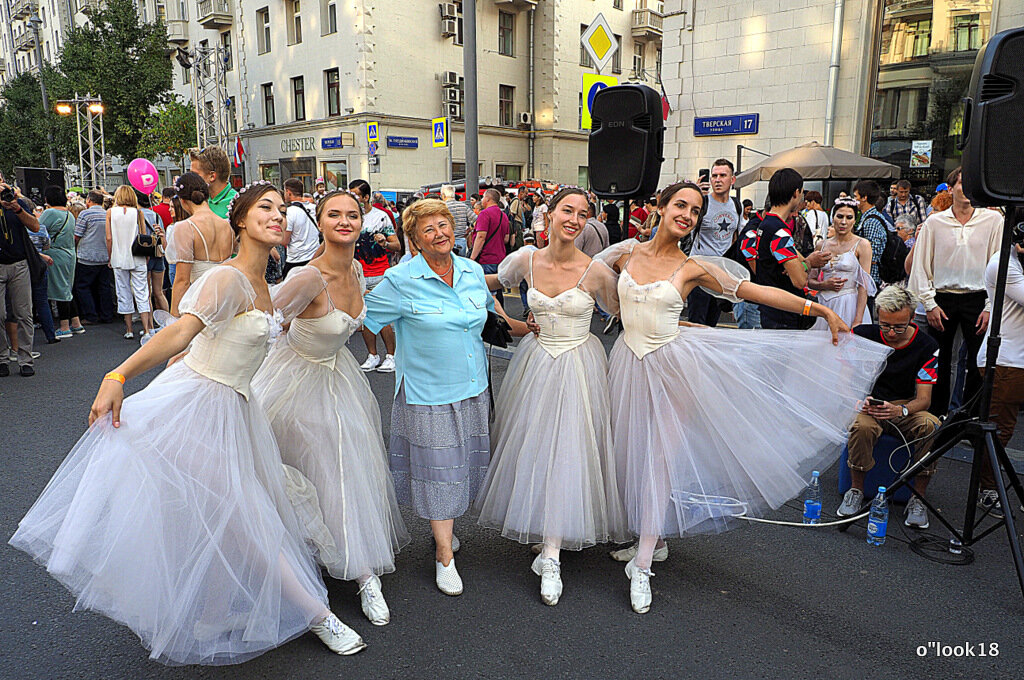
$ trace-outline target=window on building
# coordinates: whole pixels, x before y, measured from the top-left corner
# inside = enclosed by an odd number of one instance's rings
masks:
[[[495,164],[495,174],[507,182],[514,182],[522,180],[522,165],[499,164]]]
[[[321,31],[321,35],[325,35],[332,34],[337,32],[337,4],[331,0],[320,0]]]
[[[920,57],[927,56],[930,47],[931,37],[931,19],[907,23],[908,38],[912,39],[911,54],[912,57]]]
[[[233,59],[231,35],[230,31],[222,32],[220,43],[223,50],[222,57],[224,61],[224,66],[226,71],[233,71]]]
[[[279,165],[275,162],[270,164],[262,164],[259,166],[261,179],[270,182],[276,186],[280,186],[281,173]]]
[[[634,42],[633,57],[633,75],[637,78],[644,78],[644,51],[645,45],[641,42]]]
[[[166,6],[164,2],[157,2],[155,6],[156,8],[156,15],[162,22],[166,24],[167,18]]]
[[[963,51],[976,50],[980,48],[982,41],[980,18],[980,14],[968,14],[954,17],[953,26],[954,37],[953,41],[954,45],[954,51]]]
[[[580,92],[578,100],[578,129],[583,130],[582,122],[584,102],[583,92]]]
[[[273,83],[264,83],[262,87],[263,100],[264,118],[266,125],[274,125],[276,121],[273,87]]]
[[[662,49],[657,47],[656,52],[656,58],[655,69],[656,79],[659,83],[661,82],[662,68]]]
[[[185,84],[191,84],[191,68],[182,67],[182,82]]]
[[[612,72],[616,74],[620,74],[622,69],[621,65],[622,47],[623,44],[621,35],[613,34],[614,37],[619,47],[613,54],[612,59]]]
[[[327,191],[332,191],[338,189],[347,189],[348,183],[347,161],[326,161],[322,163],[322,170],[321,175],[325,181]]]
[[[595,65],[590,57],[589,53],[583,45],[582,41],[581,39],[580,51],[580,66],[588,68],[595,68]],[[588,28],[587,24],[581,24],[580,33],[581,38]]]
[[[463,45],[463,29],[464,25],[463,16],[463,5],[461,0],[454,3],[456,8],[456,34],[454,37],[453,43],[459,46]]]
[[[300,0],[286,0],[287,39],[289,45],[298,44],[302,42],[301,22],[301,18],[300,14],[301,10]]]
[[[305,103],[304,96],[304,78],[300,76],[291,79],[291,83],[293,100],[294,120],[298,121],[302,121],[306,119]]]
[[[200,67],[202,68],[204,76],[208,78],[211,77],[210,60],[204,59],[200,62]],[[199,44],[201,50],[205,54],[209,49],[209,41],[204,39]]]
[[[510,127],[514,126],[514,87],[506,85],[499,85],[499,125],[506,127]]]
[[[271,36],[269,8],[264,8],[257,10],[257,31],[258,53],[263,54],[268,53],[271,49]]]
[[[589,188],[589,166],[578,166],[578,176],[577,185],[585,189]]]
[[[338,68],[336,68],[325,71],[326,86],[327,116],[336,116],[340,115],[340,77]]]
[[[234,98],[230,98],[227,103],[226,112],[228,132],[231,134],[235,134],[238,130],[237,115],[237,109]]]
[[[466,164],[463,162],[453,162],[451,166],[451,174],[453,180],[464,180],[466,175]]]
[[[888,129],[909,129],[927,121],[929,88],[891,88],[882,91],[879,96],[876,115],[878,127]]]
[[[499,11],[498,32],[498,50],[499,54],[507,56],[514,56],[514,40],[515,14],[503,11]]]
[[[613,8],[615,9],[622,10],[623,8],[623,1],[621,0],[613,0]]]

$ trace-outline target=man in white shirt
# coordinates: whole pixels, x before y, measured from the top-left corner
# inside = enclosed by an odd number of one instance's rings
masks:
[[[945,415],[949,407],[951,382],[950,371],[953,361],[953,345],[958,327],[968,350],[968,356],[976,356],[989,323],[990,302],[985,290],[985,269],[993,254],[999,252],[1003,218],[997,211],[973,207],[963,192],[959,168],[955,168],[947,179],[954,201],[950,209],[932,214],[925,222],[915,243],[908,288],[918,295],[927,313],[928,331],[939,343],[939,375],[931,405],[931,412],[940,417]],[[968,366],[963,399],[965,403],[975,396],[981,384],[980,373]]]
[[[290,178],[284,182],[284,197],[287,204],[287,224],[283,242],[287,249],[284,271],[285,277],[292,268],[306,265],[315,255],[319,247],[319,232],[315,218],[305,206],[310,205],[303,202],[303,182],[296,178]]]

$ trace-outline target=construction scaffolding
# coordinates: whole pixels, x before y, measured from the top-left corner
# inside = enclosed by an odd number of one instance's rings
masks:
[[[78,154],[79,182],[88,189],[107,185],[107,165],[103,124],[103,113],[104,109],[101,97],[88,94],[80,96],[76,93],[73,100],[59,100],[56,104],[57,113],[61,115],[75,115],[78,144]]]
[[[229,120],[233,119],[234,101],[228,96],[225,64],[230,55],[223,46],[209,47],[198,46],[186,52],[191,66],[192,76],[193,104],[196,116],[197,146],[203,148],[212,145],[220,145],[227,153],[229,150],[230,136]]]

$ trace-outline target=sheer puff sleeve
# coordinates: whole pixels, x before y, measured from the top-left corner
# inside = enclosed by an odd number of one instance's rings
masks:
[[[223,265],[213,268],[204,274],[191,285],[183,297],[179,306],[180,313],[193,315],[200,319],[207,329],[215,334],[236,316],[248,310],[255,302],[255,292],[244,274],[234,267]]]
[[[615,264],[625,255],[631,252],[635,246],[639,243],[636,239],[628,239],[611,245],[594,256],[594,259],[602,262],[614,270]]]
[[[165,251],[165,257],[169,263],[174,264],[194,262],[194,228],[187,221],[173,223],[167,231],[167,245]]]
[[[617,290],[618,275],[606,264],[599,260],[595,259],[581,282],[581,288],[594,298],[600,308],[609,314],[618,316],[619,311],[619,302]]]
[[[519,283],[527,278],[529,271],[531,258],[538,249],[533,246],[525,246],[508,255],[498,266],[497,275],[500,283],[509,288],[516,288]],[[527,281],[528,285],[532,285],[532,281]]]
[[[697,256],[691,256],[690,259],[718,282],[722,289],[721,293],[701,285],[706,292],[716,297],[725,299],[732,302],[741,302],[742,298],[738,297],[738,289],[741,283],[750,280],[750,272],[738,263],[723,257]]]
[[[270,288],[271,297],[275,309],[281,312],[282,318],[282,323],[289,323],[306,309],[312,301],[324,291],[327,285],[320,271],[315,267],[306,265],[292,269],[285,280],[281,283]]]

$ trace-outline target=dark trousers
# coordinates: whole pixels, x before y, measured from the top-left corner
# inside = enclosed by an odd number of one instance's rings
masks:
[[[695,287],[687,298],[688,314],[688,321],[713,327],[717,326],[721,313],[721,309],[719,300],[698,287]]]
[[[74,294],[77,300],[82,317],[91,322],[109,323],[115,319],[115,298],[113,272],[106,264],[99,265],[85,264],[78,262],[75,269]]]
[[[481,264],[482,267],[485,274],[496,274],[498,269],[498,264]],[[498,303],[504,306],[503,292],[499,290],[493,292],[494,296]]]
[[[997,365],[995,368],[991,404],[991,418],[997,427],[997,437],[1004,447],[1008,445],[1016,426],[1019,412],[1024,405],[1024,369]],[[980,489],[985,490],[996,490],[995,476],[987,454],[983,459],[980,472]],[[985,368],[980,371],[984,375]]]
[[[33,309],[39,320],[44,335],[49,342],[55,340],[55,326],[48,298],[48,277],[45,270],[42,277],[32,285],[32,301]]]
[[[285,262],[283,266],[283,278],[287,276],[288,272],[292,269],[299,267],[308,265],[310,260],[302,262]]]
[[[939,344],[938,371],[938,379],[933,391],[930,411],[937,416],[944,416],[949,410],[951,387],[951,369],[953,365],[953,347],[957,328],[961,331],[968,358],[963,403],[966,403],[976,395],[981,385],[981,377],[973,360],[976,356],[983,340],[983,336],[978,334],[975,324],[985,305],[987,294],[983,291],[965,293],[936,293],[935,301],[948,318],[943,321],[944,330],[940,331],[928,325],[927,331]]]

